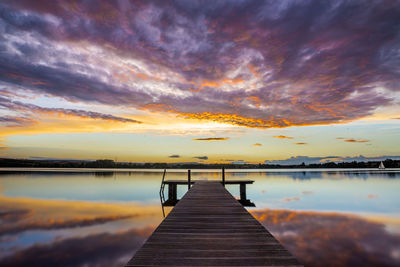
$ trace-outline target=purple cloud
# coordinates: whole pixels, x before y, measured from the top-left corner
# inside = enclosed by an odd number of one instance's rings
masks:
[[[50,108],[42,107],[32,104],[28,104],[17,101],[13,101],[9,99],[0,96],[0,107],[6,108],[13,111],[26,112],[35,113],[58,114],[77,117],[95,119],[99,119],[113,121],[135,123],[142,123],[141,121],[115,116],[112,115],[89,111],[75,109],[55,108]],[[16,126],[25,126],[34,122],[32,119],[26,118],[13,117],[7,116],[9,117],[0,117],[0,123],[2,122]]]
[[[4,117],[0,117],[0,126],[14,127],[27,126],[31,125],[36,123],[36,121],[32,119],[24,117],[5,116]]]
[[[85,1],[72,7],[64,1],[40,1],[33,4],[29,1],[7,1],[0,5],[1,40],[0,45],[0,85],[63,98],[67,100],[120,106],[162,112],[172,112],[184,117],[214,121],[249,127],[263,128],[336,123],[349,121],[373,114],[376,108],[394,104],[394,98],[391,93],[400,89],[400,61],[398,55],[400,23],[400,3],[396,1],[324,1],[312,0],[280,3],[273,1],[220,1],[205,5],[198,2],[173,1],[168,3],[161,1],[118,2],[98,1],[95,6]]]

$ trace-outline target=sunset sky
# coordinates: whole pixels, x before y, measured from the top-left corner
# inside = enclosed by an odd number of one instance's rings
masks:
[[[16,158],[109,159],[137,162],[267,162],[283,163],[295,160],[306,161],[400,158],[400,2],[393,0],[371,1],[271,1],[55,1],[6,1],[0,2],[0,157]]]

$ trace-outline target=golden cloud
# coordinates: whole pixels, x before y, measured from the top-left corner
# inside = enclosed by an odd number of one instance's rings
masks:
[[[293,139],[293,137],[286,136],[282,135],[277,135],[279,136],[273,136],[274,138],[283,139]]]
[[[199,138],[191,139],[194,141],[225,141],[229,140],[229,137],[215,137],[213,138]]]

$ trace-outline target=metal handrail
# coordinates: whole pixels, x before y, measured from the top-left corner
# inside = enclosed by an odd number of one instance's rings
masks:
[[[164,181],[166,173],[166,169],[164,169],[163,175],[160,187],[160,191],[159,192],[160,198],[162,209],[163,216],[165,219],[164,205],[163,203],[165,202],[165,198],[164,191],[165,186]]]
[[[164,191],[164,187],[165,187],[164,181],[166,173],[166,169],[164,169],[163,175],[160,188],[160,194],[161,196],[161,193],[165,193],[162,191]]]

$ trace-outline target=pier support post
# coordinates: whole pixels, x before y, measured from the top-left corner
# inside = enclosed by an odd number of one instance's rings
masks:
[[[188,170],[188,190],[190,190],[191,184],[191,170]]]
[[[177,201],[177,184],[168,184],[168,201],[172,203],[176,203]]]
[[[240,185],[240,200],[244,202],[247,200],[246,191],[246,184],[242,183]]]
[[[222,184],[225,188],[225,169],[223,166],[222,171]]]

